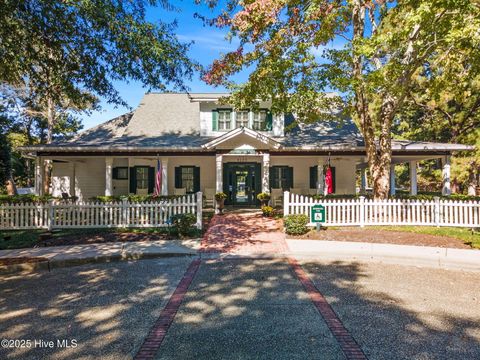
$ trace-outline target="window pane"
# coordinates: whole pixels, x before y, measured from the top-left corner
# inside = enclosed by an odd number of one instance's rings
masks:
[[[237,112],[236,113],[236,126],[237,128],[242,127],[248,127],[249,117],[249,112],[247,111],[239,111]]]
[[[194,168],[192,167],[182,167],[181,170],[181,180],[182,188],[186,188],[186,192],[194,192]]]
[[[231,111],[227,110],[229,111],[218,111],[218,120],[219,120],[218,124],[219,130],[230,130],[231,126]]]
[[[128,179],[128,168],[127,168],[122,167],[117,169],[117,179]]]
[[[144,167],[142,167],[136,169],[137,181],[137,189],[148,189],[148,168]]]
[[[265,110],[262,110],[253,114],[253,119],[254,121],[253,126],[254,130],[259,130],[261,131],[265,129],[266,118],[266,114],[267,115]]]

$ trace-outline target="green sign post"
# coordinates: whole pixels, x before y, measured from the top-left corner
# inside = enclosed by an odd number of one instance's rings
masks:
[[[326,222],[326,213],[325,206],[318,204],[320,205],[316,205],[312,206],[311,211],[311,222],[316,224],[317,231],[320,230],[321,224]]]

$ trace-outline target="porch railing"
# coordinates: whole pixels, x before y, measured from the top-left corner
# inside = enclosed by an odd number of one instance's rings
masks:
[[[39,228],[54,229],[83,228],[147,227],[166,227],[170,225],[172,216],[179,214],[195,214],[197,219],[195,227],[202,229],[202,192],[196,193],[165,201],[158,201],[135,203],[126,201],[106,203],[96,202],[65,203],[59,202],[52,202],[40,204],[26,203],[0,205],[0,229],[35,229]]]
[[[366,199],[362,197],[355,199],[330,199],[316,200],[312,197],[293,194],[287,191],[284,195],[284,215],[295,214],[304,214],[310,217],[312,205],[320,204],[325,206],[326,214],[325,226],[353,226],[380,225],[410,225],[433,226],[466,227],[471,228],[480,226],[480,201],[463,201],[441,200],[437,197],[433,200],[408,200],[392,199],[379,201]],[[311,227],[315,223],[309,223]]]

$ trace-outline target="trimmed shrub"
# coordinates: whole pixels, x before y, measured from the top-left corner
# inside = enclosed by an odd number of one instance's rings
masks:
[[[263,216],[267,217],[271,217],[275,215],[275,209],[273,207],[269,206],[262,206],[261,208]]]
[[[284,217],[284,224],[286,233],[290,235],[302,235],[308,232],[309,230],[307,226],[309,222],[309,216],[302,214],[296,214],[294,215],[289,215]]]
[[[27,195],[13,195],[15,196],[7,195],[0,195],[0,203],[8,204],[27,203],[46,203],[50,200],[55,199],[60,199],[54,197],[50,195],[36,196],[38,195],[29,194],[25,194]]]
[[[192,234],[195,229],[194,226],[196,222],[196,215],[194,214],[177,214],[179,215],[174,215],[172,218],[172,224],[176,229],[177,230],[179,235],[183,236],[187,236],[191,234]]]
[[[151,202],[157,202],[170,200],[182,197],[182,195],[155,196],[151,195],[125,195],[123,196],[99,196],[90,198],[90,200],[105,203],[120,202],[125,199],[132,203]]]

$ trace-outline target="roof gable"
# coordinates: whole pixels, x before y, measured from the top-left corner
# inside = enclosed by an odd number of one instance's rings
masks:
[[[250,146],[256,149],[266,150],[269,149],[279,149],[282,145],[273,139],[261,133],[244,127],[238,128],[228,132],[203,145],[202,147],[209,150],[214,149],[235,149],[244,146]]]

